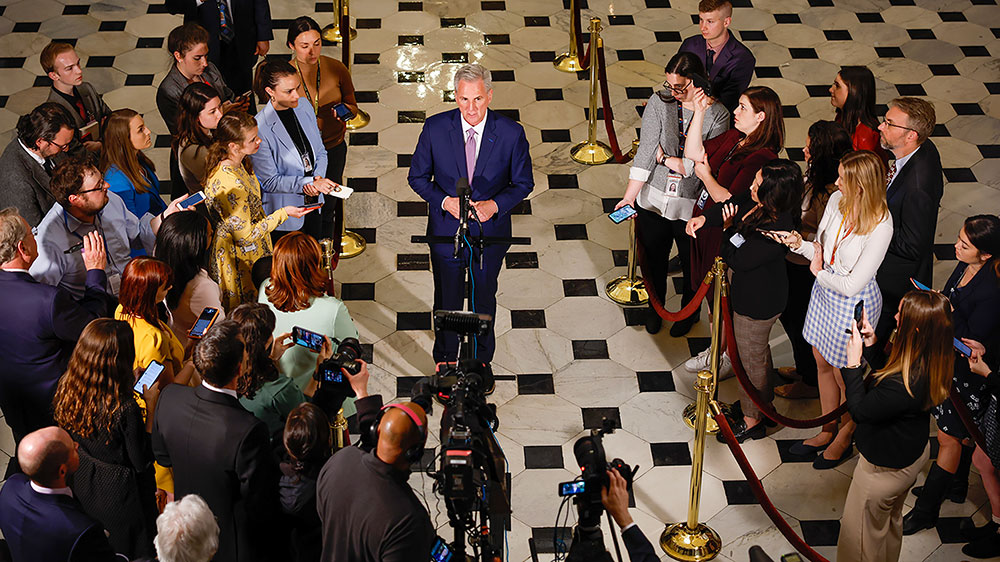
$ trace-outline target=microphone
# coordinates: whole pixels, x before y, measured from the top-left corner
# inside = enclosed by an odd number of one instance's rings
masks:
[[[454,257],[458,258],[461,242],[461,237],[464,236],[468,229],[467,223],[469,212],[469,200],[471,192],[468,179],[464,177],[457,179],[456,194],[459,199],[459,228],[456,234],[454,244]]]
[[[465,311],[457,311],[435,310],[433,320],[434,330],[437,332],[445,331],[457,333],[463,335],[469,335],[482,336],[486,334],[493,319],[490,315]]]

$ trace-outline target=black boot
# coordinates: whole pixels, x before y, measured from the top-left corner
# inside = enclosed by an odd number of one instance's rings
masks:
[[[673,323],[670,330],[670,335],[673,337],[683,337],[690,331],[694,324],[698,322],[700,318],[700,311],[695,311],[692,315],[685,319]]]
[[[653,307],[651,303],[647,310],[645,326],[646,331],[650,334],[654,334],[658,333],[662,326],[662,319],[655,309]]]
[[[941,504],[954,476],[934,463],[931,467],[924,484],[922,492],[912,510],[903,517],[903,533],[906,537],[922,530],[934,527],[937,522]]]
[[[974,451],[974,447],[968,447],[962,446],[960,461],[945,498],[954,503],[964,503],[967,497],[969,475],[972,462],[972,455]],[[912,491],[915,496],[919,497],[923,491],[923,486],[914,487]]]
[[[990,558],[1000,556],[1000,534],[994,534],[970,543],[962,547],[962,553],[968,556],[981,559],[986,558]]]

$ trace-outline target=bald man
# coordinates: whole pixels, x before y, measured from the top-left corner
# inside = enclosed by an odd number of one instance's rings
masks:
[[[317,507],[322,522],[323,548],[321,561],[376,562],[399,562],[428,559],[435,534],[429,515],[407,483],[413,463],[421,457],[426,439],[427,417],[423,409],[414,402],[386,405],[377,419],[377,439],[373,451],[366,452],[356,447],[348,447],[334,454],[320,472],[317,487]],[[371,396],[357,401],[359,419],[364,417],[363,408],[379,397]]]
[[[11,476],[0,490],[0,529],[8,543],[14,562],[46,560],[59,561],[112,561],[123,560],[115,555],[99,522],[88,516],[67,485],[67,478],[77,470],[79,463],[76,444],[65,430],[51,426],[30,433],[21,440],[17,450],[17,457],[23,473]]]

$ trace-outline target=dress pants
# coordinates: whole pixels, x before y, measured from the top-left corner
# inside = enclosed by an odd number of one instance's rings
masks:
[[[773,367],[769,338],[770,331],[779,316],[759,320],[733,312],[734,333],[740,358],[748,377],[755,387],[763,400],[769,402],[773,401],[773,388],[769,379],[769,375]],[[740,402],[745,416],[760,420],[764,416],[740,385],[739,390]]]
[[[344,217],[344,199],[327,195],[324,199],[324,205],[321,211],[321,225],[320,238],[329,238],[335,240],[339,239]],[[339,184],[343,184],[343,174],[346,163],[347,145],[346,140],[332,147],[327,147],[328,160],[327,173],[326,177]]]
[[[818,385],[816,360],[812,352],[812,347],[805,339],[803,335],[805,320],[813,285],[815,278],[810,271],[808,265],[795,263],[786,260],[789,287],[787,303],[784,311],[780,316],[780,320],[792,346],[795,368],[805,384],[815,387]]]
[[[844,506],[838,542],[837,559],[855,562],[892,562],[899,559],[902,539],[902,512],[907,494],[920,471],[929,459],[929,443],[923,453],[914,463],[902,469],[892,469],[873,465],[860,455]]]
[[[434,284],[434,310],[449,310],[454,311],[465,310],[466,287],[463,283],[465,269],[469,264],[468,248],[463,248],[459,258],[453,258],[453,247],[440,244],[432,244],[430,254]],[[474,311],[495,317],[496,305],[497,279],[509,245],[487,246],[481,261],[478,251],[473,257],[471,270],[474,283]],[[452,332],[436,332],[433,350],[434,362],[455,361],[458,357],[458,335]],[[476,338],[476,357],[481,361],[490,362],[494,356],[495,346],[494,327],[491,321],[489,331],[483,336]]]
[[[636,206],[638,225],[638,238],[643,247],[645,258],[644,274],[653,284],[653,288],[662,305],[665,301],[667,293],[668,265],[672,245],[676,243],[683,274],[682,306],[686,305],[693,297],[694,293],[691,271],[691,248],[690,239],[685,232],[686,221],[666,219],[657,213]]]

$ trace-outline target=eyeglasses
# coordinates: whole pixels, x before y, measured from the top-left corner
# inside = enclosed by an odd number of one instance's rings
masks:
[[[49,140],[45,141],[52,145],[56,146],[63,152],[67,151],[69,147],[69,143],[65,144],[65,145],[54,142],[54,140]]]
[[[110,187],[108,183],[102,180],[101,185],[95,188],[80,191],[76,192],[76,195],[81,195],[92,192],[101,191],[107,191]]]
[[[890,127],[894,127],[911,131],[918,132],[917,130],[912,128],[892,123],[883,117],[880,122]]]
[[[664,89],[668,89],[675,94],[683,94],[690,86],[692,84],[692,80],[689,80],[684,86],[680,87],[676,87],[672,85],[667,81],[662,82],[662,86]]]

